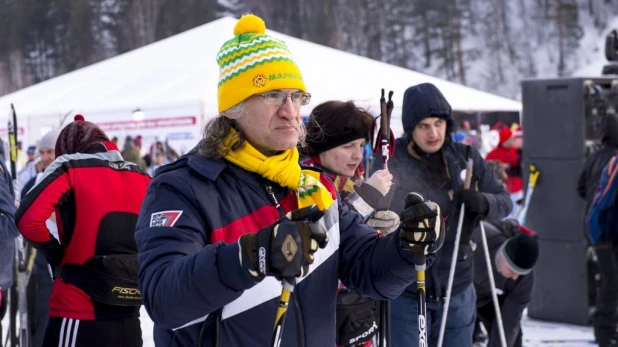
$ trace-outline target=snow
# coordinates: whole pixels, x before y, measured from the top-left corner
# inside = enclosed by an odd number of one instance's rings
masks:
[[[599,35],[592,29],[585,30],[585,35],[582,39],[581,43],[582,49],[579,50],[581,62],[583,66],[575,71],[571,76],[578,77],[588,77],[601,76],[601,73],[604,66],[609,64],[605,57],[605,40],[608,33],[614,29],[618,29],[618,18],[614,18],[608,25],[606,29]],[[589,53],[593,51],[593,55]]]
[[[531,319],[526,316],[522,321],[523,336],[524,340],[523,347],[544,347],[549,346],[572,347],[597,346],[586,341],[594,340],[592,329],[593,328],[566,324],[540,321]],[[141,323],[143,339],[144,342],[143,347],[154,347],[153,334],[153,328],[154,324],[147,313],[143,306],[141,312]],[[6,328],[8,324],[8,314],[2,322],[3,331],[6,335]]]
[[[522,324],[524,347],[537,347],[557,345],[563,347],[572,347],[597,346],[588,342],[594,340],[593,329],[588,327],[551,322],[539,321],[531,319],[526,316],[522,319]]]

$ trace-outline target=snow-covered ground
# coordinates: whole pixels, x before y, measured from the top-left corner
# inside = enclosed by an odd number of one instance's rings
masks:
[[[524,340],[523,347],[530,347],[556,346],[567,347],[574,347],[597,346],[597,344],[590,342],[594,340],[593,331],[591,327],[582,326],[559,323],[534,320],[527,317],[525,317],[522,322],[523,336]]]
[[[593,328],[580,326],[549,322],[533,320],[526,317],[523,319],[524,347],[545,347],[549,346],[568,347],[587,347],[596,346],[596,344],[589,342],[594,339],[592,329]],[[141,314],[141,318],[144,347],[154,347],[153,334],[152,335],[153,323],[142,306]],[[3,331],[6,335],[6,327],[8,324],[8,320],[6,316],[2,323],[3,327]]]

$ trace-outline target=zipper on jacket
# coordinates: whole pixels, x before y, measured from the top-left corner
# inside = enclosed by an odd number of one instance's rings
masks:
[[[280,217],[283,218],[285,217],[285,213],[279,202],[276,197],[274,193],[273,189],[271,185],[267,184],[266,187],[266,191],[269,196],[272,202],[278,210],[280,214]]]
[[[304,322],[300,305],[300,301],[297,294],[296,289],[292,294],[293,299],[295,307],[295,313],[297,325],[297,335],[298,345],[301,347],[305,346]],[[278,210],[282,219],[285,217],[285,213],[274,193],[272,185],[266,184],[266,191],[270,198],[272,202]],[[297,287],[295,284],[295,288]]]

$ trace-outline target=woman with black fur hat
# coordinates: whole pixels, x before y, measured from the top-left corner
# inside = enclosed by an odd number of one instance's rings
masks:
[[[363,183],[364,169],[362,164],[364,147],[369,141],[370,133],[374,123],[373,116],[352,102],[329,101],[319,105],[313,109],[307,123],[307,147],[302,149],[307,157],[300,160],[303,164],[318,167],[324,170],[334,183],[342,199],[348,206],[361,214],[370,226],[381,232],[388,233],[397,229],[399,225],[399,216],[392,211],[384,210],[375,212],[375,207],[371,197],[363,199],[356,191],[362,183],[364,188],[372,190],[378,196],[387,196],[392,184],[392,175],[386,170],[377,171],[367,181]],[[337,344],[345,346],[371,346],[371,339],[378,330],[377,302],[373,299],[361,297],[354,292],[341,287],[337,300]],[[359,319],[348,319],[352,315],[363,318]]]
[[[365,182],[363,182],[365,170],[362,164],[363,156],[363,148],[369,141],[370,133],[375,124],[373,116],[352,102],[328,101],[317,106],[313,109],[307,123],[307,147],[302,149],[307,157],[300,159],[303,164],[319,167],[325,171],[334,183],[342,199],[347,205],[361,214],[371,227],[386,233],[394,231],[399,225],[399,216],[391,211],[374,211],[381,210],[383,206],[377,206],[374,198],[377,194],[365,194],[365,188],[372,189],[382,196],[386,196],[391,188],[393,176],[386,170],[378,170]],[[358,194],[360,186],[362,193]]]

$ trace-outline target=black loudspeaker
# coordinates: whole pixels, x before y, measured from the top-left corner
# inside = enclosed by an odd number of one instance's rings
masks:
[[[523,150],[526,187],[529,171],[529,165],[533,164],[541,173],[529,205],[525,225],[538,233],[540,242],[540,256],[535,269],[535,284],[531,302],[528,308],[528,315],[532,318],[584,325],[589,324],[589,313],[586,253],[587,249],[584,232],[584,201],[578,196],[576,188],[588,148],[598,145],[602,139],[602,125],[605,114],[614,113],[618,92],[618,79],[606,77],[590,78],[575,78],[544,80],[530,80],[522,82],[524,145]]]

